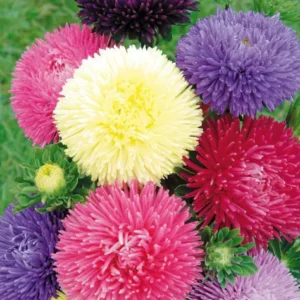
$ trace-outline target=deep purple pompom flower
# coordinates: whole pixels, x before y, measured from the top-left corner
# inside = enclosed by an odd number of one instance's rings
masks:
[[[55,246],[58,239],[58,231],[63,229],[59,216],[53,213],[41,214],[35,211],[33,207],[13,215],[13,209],[11,205],[0,219],[0,300],[50,300],[52,296],[57,296],[56,292],[59,288],[54,269],[51,254],[55,252]]]
[[[228,283],[223,290],[217,281],[212,282],[208,281],[205,282],[193,287],[193,291],[188,299],[193,300],[300,300],[300,292],[295,278],[290,273],[287,267],[274,256],[270,253],[262,251],[253,256],[254,261],[258,268],[258,270],[254,275],[247,277],[237,277],[234,284],[232,285]]]
[[[228,108],[235,117],[241,114],[253,116],[265,106],[272,111],[286,99],[291,99],[300,87],[300,45],[295,32],[281,23],[279,15],[269,18],[259,13],[249,12],[245,13],[241,12],[236,13],[231,9],[227,11],[220,11],[215,15],[199,21],[191,29],[186,36],[179,41],[177,51],[177,65],[184,73],[185,77],[190,84],[195,85],[197,94],[202,96],[205,104],[211,104],[211,108],[221,114]]]
[[[104,0],[76,0],[81,10],[78,16],[82,18],[84,24],[94,25],[94,31],[103,34],[111,34],[117,42],[123,41],[127,36],[132,39],[136,38],[146,44],[153,44],[154,40],[160,35],[164,38],[169,38],[171,34],[171,26],[175,24],[177,25],[186,23],[190,18],[190,11],[197,10],[197,0]]]

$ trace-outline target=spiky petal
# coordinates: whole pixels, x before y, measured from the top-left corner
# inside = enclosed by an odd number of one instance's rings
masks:
[[[288,268],[275,257],[271,254],[267,252],[261,251],[253,257],[255,263],[258,267],[258,272],[249,277],[237,277],[235,283],[232,285],[228,284],[223,290],[217,282],[211,283],[209,280],[204,283],[201,282],[197,285],[193,287],[193,291],[188,299],[193,300],[270,300],[296,300],[300,299],[300,295],[299,288],[295,279],[289,272]]]
[[[61,221],[58,214],[51,213],[41,214],[35,211],[34,208],[29,208],[14,215],[12,206],[10,205],[0,219],[0,296],[1,300],[21,300],[25,299],[38,300],[49,300],[53,296],[57,296],[56,290],[60,289],[53,266],[53,260],[50,256],[56,251],[55,247],[58,240],[58,231],[63,229]]]
[[[251,12],[242,12],[236,13],[230,9],[225,11],[218,11],[218,13],[203,20],[199,20],[195,26],[179,41],[177,51],[177,66],[184,71],[184,75],[188,82],[196,87],[196,94],[202,95],[204,103],[210,104],[212,109],[221,114],[228,108],[233,116],[243,114],[254,117],[265,106],[272,111],[286,99],[290,99],[300,87],[300,48],[296,33],[288,27],[284,26],[277,15],[273,17],[266,17],[262,14]]]
[[[190,217],[188,212],[184,207],[184,202],[174,196],[170,196],[162,188],[158,190],[153,183],[149,183],[139,190],[138,182],[131,182],[130,188],[125,186],[123,191],[118,185],[98,188],[96,192],[91,192],[88,202],[84,205],[78,204],[66,219],[64,223],[66,230],[61,233],[58,245],[59,252],[54,255],[57,267],[59,282],[69,298],[74,300],[87,299],[91,300],[110,299],[128,299],[132,300],[149,299],[183,299],[190,290],[190,286],[200,276],[199,269],[203,254],[203,250],[198,247],[201,245],[200,238],[194,230],[195,223],[185,223]]]
[[[181,174],[187,181],[187,185],[192,191],[185,196],[194,198],[194,209],[205,221],[203,226],[215,221],[215,230],[223,227],[240,228],[242,234],[245,238],[245,242],[250,242],[254,239],[257,245],[262,245],[266,247],[269,239],[279,238],[279,232],[289,240],[299,237],[300,231],[300,143],[294,138],[292,129],[287,129],[284,123],[280,123],[271,118],[263,117],[253,120],[247,116],[242,124],[239,119],[226,115],[216,120],[209,120],[205,130],[199,141],[196,160],[185,159],[186,165],[190,172],[185,172]]]
[[[24,130],[26,137],[32,140],[34,144],[43,147],[47,144],[58,141],[59,137],[53,121],[53,111],[57,103],[58,98],[63,86],[68,78],[72,77],[75,69],[81,65],[82,60],[92,55],[101,48],[105,48],[111,43],[109,37],[104,37],[93,34],[89,28],[84,25],[82,29],[76,24],[72,24],[55,30],[51,33],[47,33],[44,40],[38,39],[32,47],[27,49],[17,63],[14,73],[14,78],[12,82],[11,99],[13,108],[20,127]]]
[[[118,41],[122,41],[127,37],[137,39],[146,44],[153,44],[154,40],[160,35],[167,39],[171,34],[171,25],[177,25],[184,24],[188,22],[190,18],[190,11],[196,10],[198,1],[194,0],[144,0],[125,0],[121,1],[113,0],[100,1],[94,0],[76,0],[80,9],[79,16],[84,24],[93,25],[94,31],[103,34],[110,34]]]
[[[54,113],[56,122],[62,141],[67,147],[66,153],[78,163],[84,173],[92,176],[92,180],[98,180],[100,184],[112,183],[116,181],[125,182],[135,179],[142,183],[152,181],[159,183],[161,179],[172,173],[175,166],[182,165],[182,156],[187,155],[189,150],[194,150],[199,136],[202,132],[202,112],[199,106],[200,100],[185,80],[179,69],[159,50],[155,48],[138,48],[132,46],[127,49],[123,47],[102,50],[92,58],[86,59],[65,86]]]

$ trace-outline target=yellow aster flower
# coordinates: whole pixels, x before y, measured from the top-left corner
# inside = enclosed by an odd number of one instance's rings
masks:
[[[50,300],[67,300],[66,296],[61,292],[56,292],[58,293],[58,297],[56,298],[52,297],[52,299]]]
[[[91,175],[93,180],[98,180],[100,184],[112,183],[117,180],[127,182],[134,178],[143,183],[151,180],[157,183],[163,178],[173,172],[174,167],[182,165],[182,157],[188,154],[188,150],[193,150],[197,144],[197,140],[201,133],[202,113],[199,107],[199,99],[195,95],[193,89],[188,85],[179,69],[159,50],[155,48],[138,48],[132,46],[127,49],[123,47],[100,50],[100,54],[83,61],[82,65],[75,71],[74,77],[66,82],[54,113],[56,124],[63,142],[67,147],[66,151],[79,165],[84,173]]]

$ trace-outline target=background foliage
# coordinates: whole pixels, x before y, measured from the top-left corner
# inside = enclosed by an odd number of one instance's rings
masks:
[[[75,0],[0,0],[0,214],[9,202],[13,201],[13,195],[10,191],[14,184],[14,178],[21,175],[20,163],[30,163],[33,159],[34,150],[30,142],[24,138],[23,133],[18,127],[9,104],[9,93],[11,76],[15,63],[20,57],[23,51],[37,38],[41,38],[47,31],[51,31],[60,25],[72,22],[80,22],[76,17],[77,10]],[[300,5],[300,1],[296,0],[220,0],[216,1],[212,0],[202,0],[199,6],[199,12],[193,13],[192,22],[195,23],[198,18],[202,18],[214,13],[219,5],[223,9],[228,2],[236,10],[245,10],[254,9],[254,3],[256,9],[263,9],[267,14],[272,15],[278,10],[282,10],[282,17],[287,24],[291,26],[300,33],[300,10],[295,9],[295,5]],[[174,59],[174,51],[178,40],[188,29],[190,25],[182,27],[175,27],[173,30],[173,38],[171,42],[160,41],[160,48],[172,59]],[[289,105],[285,104],[275,112],[275,116],[280,119],[284,118]]]

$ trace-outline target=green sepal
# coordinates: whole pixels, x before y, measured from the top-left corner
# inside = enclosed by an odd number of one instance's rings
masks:
[[[297,239],[292,242],[288,242],[287,240],[282,237],[280,242],[278,239],[273,240],[269,241],[269,251],[275,255],[278,259],[282,261],[290,271],[293,276],[297,279],[298,283],[300,283],[300,248],[299,243],[300,245],[300,238]]]
[[[44,206],[37,208],[37,211],[42,212],[52,211],[56,209],[63,210],[74,207],[75,203],[79,202],[82,203],[84,202],[89,190],[94,187],[94,183],[92,182],[91,178],[80,173],[76,164],[68,157],[64,154],[65,147],[59,144],[53,144],[42,149],[36,148],[35,151],[35,159],[33,165],[23,164],[22,166],[23,172],[22,176],[18,176],[15,181],[17,183],[14,189],[15,195],[17,202],[15,205],[15,211],[19,211],[26,208],[34,206],[40,202]],[[40,191],[35,180],[39,169],[46,164],[55,165],[63,170],[64,181],[61,187],[50,192]]]
[[[226,287],[226,282],[234,283],[235,276],[249,276],[254,274],[257,270],[252,257],[245,255],[245,252],[253,247],[255,243],[249,243],[241,246],[244,238],[238,234],[240,233],[239,229],[234,229],[230,230],[226,227],[212,234],[210,227],[206,226],[201,234],[206,239],[203,239],[205,246],[205,252],[206,254],[204,264],[204,268],[210,279],[214,281],[216,273],[216,278],[222,287]]]
[[[185,186],[187,185],[182,185],[178,186],[175,190],[174,194],[179,197],[183,197],[189,193],[190,193],[191,190],[187,187]]]

